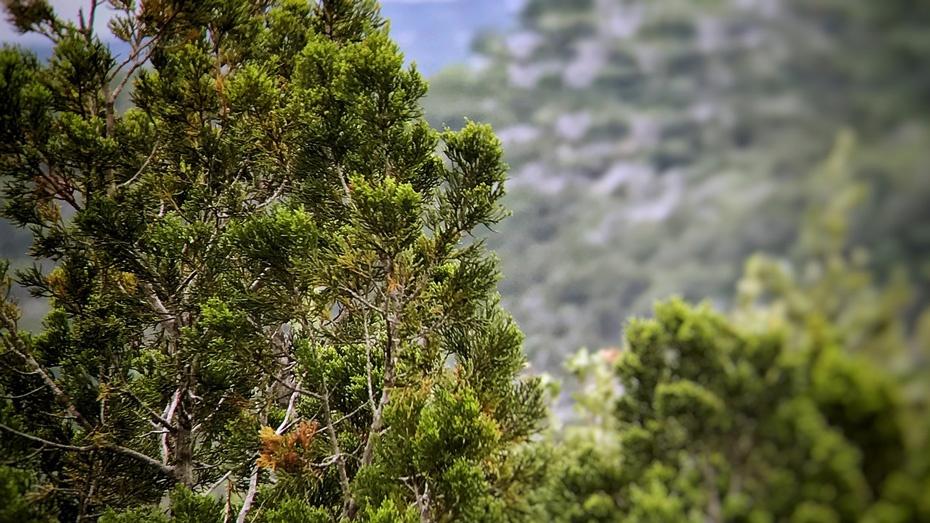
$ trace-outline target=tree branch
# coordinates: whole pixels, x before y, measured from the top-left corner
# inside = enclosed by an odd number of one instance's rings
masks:
[[[160,425],[170,432],[177,431],[169,419],[164,418],[145,404],[144,402],[128,389],[123,389],[120,391],[127,395],[135,401],[140,406],[144,409],[147,416],[154,424]]]
[[[64,450],[79,452],[86,452],[98,450],[108,450],[135,459],[158,469],[165,474],[169,476],[173,474],[173,467],[167,466],[152,458],[138,451],[118,445],[110,443],[94,444],[81,446],[58,443],[33,435],[22,432],[0,423],[0,429],[8,432],[25,439],[47,446]]]
[[[181,390],[179,387],[174,393],[171,400],[166,407],[164,413],[164,419],[171,424],[179,402],[181,394]],[[163,464],[167,464],[169,460],[170,450],[168,444],[168,432],[160,434],[159,438]]]
[[[8,332],[8,336],[2,336],[4,343],[9,350],[21,358],[43,381],[53,393],[60,405],[77,421],[87,430],[92,430],[92,426],[76,408],[69,395],[62,390],[43,367],[28,353],[28,349],[19,336],[17,324],[8,314],[4,307],[0,307],[0,323]]]
[[[324,420],[326,424],[327,432],[330,439],[335,461],[339,475],[340,484],[343,491],[343,497],[344,501],[343,512],[347,515],[353,505],[353,499],[350,492],[350,486],[343,456],[338,440],[338,438],[332,418],[332,414],[329,399],[329,390],[324,376],[323,383],[324,390],[322,396],[324,405],[323,406]]]

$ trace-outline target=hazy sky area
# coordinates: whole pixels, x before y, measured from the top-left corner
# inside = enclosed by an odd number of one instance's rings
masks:
[[[38,45],[43,46],[49,43],[46,38],[37,34],[20,34],[8,23],[5,10],[0,26],[0,41],[7,43],[15,43],[30,47]],[[50,2],[60,17],[72,20],[77,20],[79,8],[87,11],[90,4],[90,0],[54,0]],[[105,3],[98,8],[94,24],[97,31],[109,35],[107,24],[108,16],[111,11],[108,5]]]
[[[408,60],[416,62],[421,71],[429,75],[450,64],[464,62],[468,59],[471,43],[476,32],[483,30],[504,28],[510,25],[523,0],[382,0],[383,15],[391,22],[391,34],[403,50]],[[0,41],[22,45],[31,48],[41,57],[46,57],[50,49],[48,39],[36,34],[19,34],[6,20],[5,15],[0,23]],[[79,9],[87,10],[90,0],[51,0],[59,16],[76,21]],[[98,8],[95,24],[97,31],[108,36],[107,20],[112,10],[105,4]]]

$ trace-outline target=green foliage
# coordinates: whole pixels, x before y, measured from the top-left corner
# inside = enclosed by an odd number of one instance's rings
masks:
[[[298,521],[309,523],[325,523],[332,521],[332,517],[326,510],[315,507],[303,500],[294,498],[284,500],[276,504],[276,506],[262,513],[262,517],[257,520],[263,523],[286,523]]]
[[[214,521],[232,514],[255,521],[422,518],[438,521],[518,518],[532,471],[519,464],[546,411],[539,381],[519,376],[525,365],[520,331],[499,304],[497,260],[473,236],[479,226],[492,226],[505,216],[502,148],[490,127],[471,122],[461,131],[434,131],[421,116],[426,84],[414,68],[407,68],[372,0],[272,1],[215,0],[189,3],[115,3],[110,28],[131,50],[117,61],[91,26],[64,21],[45,5],[8,2],[10,14],[21,29],[45,32],[55,45],[51,60],[43,64],[19,49],[0,51],[0,100],[11,109],[0,118],[0,173],[5,183],[5,217],[33,233],[32,259],[54,261],[51,271],[38,264],[17,274],[20,282],[53,308],[37,336],[19,329],[19,310],[6,300],[0,308],[0,335],[7,364],[0,373],[0,390],[12,400],[0,412],[4,452],[33,457],[21,467],[41,479],[59,518],[81,520],[106,511],[105,521]],[[134,107],[124,110],[116,101],[129,92]],[[154,507],[167,496],[172,500],[166,512]]]
[[[622,392],[615,400],[614,429],[582,433],[565,441],[565,451],[572,457],[559,463],[550,486],[538,493],[554,521],[706,521],[857,521],[863,516],[903,521],[920,513],[921,502],[898,490],[906,478],[918,485],[926,485],[925,472],[918,472],[922,446],[909,445],[903,427],[909,418],[897,384],[889,376],[830,341],[811,339],[800,345],[781,328],[759,329],[740,327],[705,306],[691,307],[678,300],[657,305],[654,319],[633,321],[627,328],[626,343],[613,366]],[[594,446],[599,439],[609,445]]]
[[[145,522],[184,523],[210,523],[222,521],[223,517],[222,507],[218,501],[211,497],[198,495],[182,485],[178,485],[169,493],[170,503],[167,512],[155,507],[142,507],[121,512],[109,510],[98,520],[102,523],[141,523]]]
[[[895,142],[895,165],[883,160],[880,135],[927,108],[907,99],[925,91],[922,78],[896,88],[902,101],[870,107],[858,86],[842,97],[808,77],[820,36],[863,52],[861,69],[831,59],[825,75],[835,82],[903,79],[926,44],[910,20],[903,37],[873,50],[857,43],[907,16],[899,2],[872,8],[787,1],[783,12],[765,14],[731,2],[622,3],[640,9],[632,28],[605,26],[621,3],[529,1],[521,23],[540,40],[523,50],[491,37],[480,43],[490,65],[469,80],[479,97],[500,91],[503,106],[432,97],[433,118],[476,110],[510,127],[510,142],[528,129],[534,138],[507,149],[526,191],[512,199],[524,212],[510,247],[527,266],[502,288],[513,297],[552,273],[552,310],[531,319],[531,343],[569,344],[615,336],[621,315],[673,290],[714,297],[733,281],[732,263],[760,246],[791,254],[800,271],[759,256],[749,262],[732,319],[676,299],[656,306],[654,318],[629,322],[623,348],[578,354],[568,368],[589,385],[577,391],[581,422],[541,445],[539,436],[546,414],[545,380],[525,375],[524,336],[501,304],[498,263],[480,235],[506,217],[504,147],[489,126],[468,121],[459,129],[434,130],[422,115],[426,83],[414,67],[407,67],[373,0],[213,0],[202,2],[115,2],[111,29],[131,50],[117,59],[84,19],[68,23],[45,2],[5,2],[16,28],[43,33],[55,44],[48,63],[14,47],[0,49],[0,175],[4,182],[4,217],[32,234],[31,266],[16,272],[17,281],[52,307],[39,333],[24,332],[6,262],[0,268],[1,450],[17,466],[0,468],[0,519],[125,522],[314,521],[920,521],[930,517],[927,428],[906,419],[927,414],[922,374],[907,346],[926,342],[930,313],[911,310],[903,290],[925,262],[899,253],[923,253],[925,236],[885,239],[904,222],[923,230],[922,194],[906,175],[923,164],[922,123]],[[815,177],[800,178],[842,121],[876,146],[855,147],[850,134],[841,134],[833,154]],[[870,225],[856,211],[879,206],[906,187],[904,211]],[[797,40],[776,30],[808,9],[836,18],[836,24],[798,26]],[[551,247],[586,258],[551,271]],[[763,244],[752,239],[787,212],[793,216]],[[882,236],[874,262],[853,245]],[[625,282],[619,304],[605,278]],[[559,201],[534,198],[555,182]],[[622,254],[598,261],[590,246]],[[723,104],[741,112],[738,118],[710,110]],[[720,197],[719,184],[740,195],[738,201]],[[891,376],[874,367],[893,359]],[[755,104],[757,91],[778,103]],[[871,201],[868,188],[888,187]],[[802,94],[788,87],[798,76]]]
[[[177,485],[170,495],[171,500],[170,511],[173,522],[180,523],[210,523],[222,521],[222,506],[216,499],[206,496],[199,496],[183,485]]]
[[[926,370],[908,347],[922,344],[920,338],[907,339],[907,303],[898,284],[883,290],[863,262],[861,250],[849,249],[850,217],[858,203],[862,187],[849,177],[853,143],[848,134],[839,137],[832,155],[811,181],[816,190],[797,249],[800,270],[762,255],[749,259],[731,319],[675,301],[657,306],[654,320],[638,320],[628,324],[624,349],[606,349],[592,355],[582,350],[568,365],[582,383],[575,399],[581,411],[580,426],[570,427],[557,451],[566,457],[554,466],[559,480],[536,493],[557,521],[637,521],[698,520],[755,521],[920,521],[926,513],[917,491],[926,488],[928,476],[923,456],[927,445]]]
[[[36,485],[35,478],[27,471],[6,466],[0,466],[0,497],[3,501],[3,505],[0,509],[0,521],[14,521],[26,523],[37,523],[55,520],[49,512],[49,507],[43,506],[41,486]]]
[[[164,513],[165,512],[155,507],[148,506],[119,512],[114,511],[110,509],[103,513],[98,521],[102,523],[169,523],[172,519]]]
[[[374,523],[391,523],[395,522],[404,523],[411,523],[417,521],[418,516],[412,508],[402,511],[397,508],[392,500],[387,500],[376,509],[370,507],[366,512],[367,521]]]

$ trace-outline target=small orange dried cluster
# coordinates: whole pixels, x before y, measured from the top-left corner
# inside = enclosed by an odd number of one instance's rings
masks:
[[[261,444],[260,455],[256,462],[259,467],[266,468],[276,471],[280,470],[286,472],[298,472],[304,469],[306,464],[304,457],[308,452],[320,425],[315,421],[309,422],[301,421],[292,431],[283,435],[279,434],[271,427],[262,427],[259,433]]]

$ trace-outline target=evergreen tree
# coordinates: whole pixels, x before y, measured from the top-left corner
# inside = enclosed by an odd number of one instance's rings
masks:
[[[6,181],[6,217],[33,232],[36,266],[17,275],[34,294],[49,298],[52,308],[39,335],[20,330],[16,305],[6,300],[0,309],[4,368],[0,371],[2,450],[36,479],[51,515],[66,520],[131,521],[163,519],[154,504],[171,492],[168,516],[177,521],[245,520],[504,520],[525,514],[522,492],[540,466],[526,446],[544,413],[538,381],[517,377],[524,365],[521,332],[497,303],[497,261],[471,233],[502,219],[505,171],[499,143],[489,127],[470,122],[460,131],[435,132],[424,122],[419,105],[427,86],[414,68],[407,68],[372,0],[295,1],[117,2],[110,30],[130,47],[127,56],[113,56],[93,30],[97,1],[73,23],[62,20],[45,1],[8,1],[6,7],[18,29],[45,34],[56,46],[47,65],[17,48],[0,50],[0,92],[7,109],[0,120],[0,173]],[[121,112],[115,100],[130,91],[134,107]],[[28,482],[9,476],[12,491],[28,490]],[[221,493],[221,504],[199,496]]]
[[[557,521],[713,520],[718,521],[924,521],[930,514],[924,501],[930,485],[930,461],[926,460],[928,442],[926,339],[908,329],[908,286],[902,280],[883,287],[868,266],[868,252],[850,244],[850,217],[863,198],[863,186],[851,174],[856,148],[851,133],[841,133],[829,158],[810,180],[814,191],[794,258],[788,262],[759,254],[748,259],[729,319],[702,308],[693,309],[677,301],[658,306],[655,319],[630,323],[623,349],[605,349],[593,355],[583,350],[568,363],[580,383],[575,398],[581,414],[578,425],[569,427],[558,444],[555,479],[539,495]],[[868,486],[842,500],[842,489],[864,481]],[[843,508],[853,498],[861,502],[854,511]],[[818,501],[807,497],[818,492],[830,492]]]
[[[852,133],[844,132],[838,136],[832,153],[810,179],[810,201],[798,239],[789,257],[783,258],[758,253],[747,260],[743,277],[737,285],[734,319],[744,325],[793,325],[793,331],[802,336],[808,333],[810,327],[818,324],[833,330],[832,335],[850,352],[870,357],[890,371],[919,364],[917,351],[909,351],[908,342],[914,297],[906,272],[899,269],[893,279],[884,286],[871,267],[872,252],[866,247],[852,242],[852,219],[868,194],[867,186],[852,176],[857,148]]]
[[[930,343],[924,330],[930,310],[922,299],[925,292],[919,282],[909,278],[908,266],[914,259],[899,260],[887,282],[874,268],[874,253],[870,246],[856,245],[852,234],[854,217],[868,195],[867,186],[853,176],[853,168],[859,150],[851,133],[845,132],[838,136],[833,152],[811,179],[811,202],[792,256],[786,259],[758,253],[746,261],[744,274],[737,286],[733,319],[740,325],[765,329],[780,326],[791,333],[793,343],[801,345],[812,342],[811,337],[833,340],[847,352],[865,358],[894,377],[901,386],[906,405],[916,422],[907,423],[907,431],[915,443],[926,439],[930,409],[928,398]]]
[[[805,346],[793,345],[791,333],[777,328],[750,333],[705,307],[694,308],[676,300],[657,306],[655,319],[634,321],[628,326],[626,342],[614,366],[622,393],[615,398],[615,447],[593,447],[585,441],[566,447],[549,487],[539,493],[552,521],[870,521],[923,521],[930,517],[925,501],[930,479],[925,453],[926,445],[908,445],[902,424],[915,421],[906,415],[896,383],[864,360],[846,354],[842,346],[825,337],[811,336]]]

